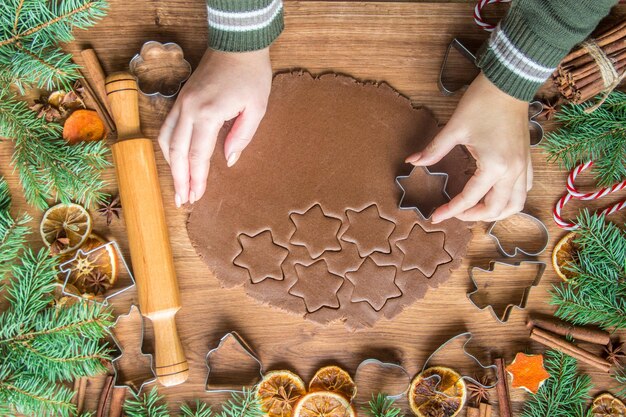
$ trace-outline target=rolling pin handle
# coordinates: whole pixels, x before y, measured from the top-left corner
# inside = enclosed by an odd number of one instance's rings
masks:
[[[165,386],[172,386],[180,384],[186,381],[189,375],[189,368],[177,331],[175,320],[175,310],[172,314],[161,317],[153,317],[152,320],[155,338],[155,371],[158,382]]]

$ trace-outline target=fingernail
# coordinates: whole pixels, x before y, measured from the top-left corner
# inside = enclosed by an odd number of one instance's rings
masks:
[[[191,191],[189,197],[189,203],[192,204],[196,201],[196,196],[195,192]]]
[[[419,153],[412,157],[408,157],[405,161],[405,163],[409,163],[412,164],[416,163],[420,159],[422,155]]]
[[[227,165],[228,167],[232,167],[238,160],[241,154],[241,152],[233,152],[228,156],[227,161]]]
[[[177,195],[176,193],[175,198],[175,204],[177,208],[180,208],[181,206],[181,198],[178,193]]]

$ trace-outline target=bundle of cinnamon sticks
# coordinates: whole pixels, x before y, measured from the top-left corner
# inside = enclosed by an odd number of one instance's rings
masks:
[[[589,51],[588,47],[580,46],[564,58],[553,75],[554,81],[559,92],[570,102],[576,104],[582,103],[607,90],[606,81],[602,74],[601,67],[603,63],[598,61]],[[622,76],[626,70],[626,19],[602,33],[596,38],[591,40],[602,50],[617,73],[618,77]]]

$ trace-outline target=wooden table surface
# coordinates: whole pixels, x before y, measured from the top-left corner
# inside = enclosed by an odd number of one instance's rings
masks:
[[[487,266],[490,259],[500,259],[494,243],[485,233],[485,225],[476,225],[468,254],[461,267],[439,289],[433,289],[392,321],[382,320],[372,329],[349,334],[341,323],[324,327],[261,305],[246,296],[241,289],[222,289],[190,245],[185,228],[188,208],[175,209],[172,180],[166,163],[158,150],[157,159],[183,305],[177,320],[190,365],[190,379],[185,385],[159,389],[173,404],[199,397],[213,402],[218,397],[204,392],[206,375],[205,356],[228,331],[238,331],[257,352],[267,370],[286,367],[295,371],[307,381],[321,364],[338,363],[353,373],[360,361],[371,357],[400,363],[414,376],[430,353],[449,337],[470,330],[474,336],[469,348],[486,362],[502,354],[509,362],[517,351],[538,351],[540,346],[530,342],[525,325],[526,311],[514,310],[507,324],[498,324],[488,311],[480,311],[468,302],[466,295],[471,287],[467,272],[470,266]],[[440,122],[446,123],[458,101],[458,97],[442,97],[436,85],[439,68],[447,44],[455,35],[475,46],[488,36],[474,24],[472,17],[473,0],[454,2],[356,2],[287,1],[285,5],[286,30],[272,48],[272,62],[276,71],[304,68],[314,73],[333,72],[346,73],[359,79],[385,81],[412,100],[415,106],[426,106],[432,110]],[[89,45],[95,48],[107,72],[125,69],[130,59],[147,40],[174,41],[181,45],[192,65],[196,66],[208,43],[204,1],[172,0],[110,0],[110,14],[90,31],[78,31],[76,42],[66,47],[72,52]],[[551,221],[550,209],[563,192],[566,173],[546,162],[545,154],[539,149],[532,150],[535,173],[535,184],[526,204],[527,210],[545,222],[550,232],[550,246],[539,259],[548,263],[553,244],[564,234]],[[147,137],[155,138],[172,100],[143,98],[140,103],[143,129]],[[32,226],[37,226],[42,215],[25,204],[15,175],[7,164],[12,152],[10,141],[0,143],[1,174],[8,178],[14,197],[14,212],[27,210],[35,216]],[[559,280],[549,265],[539,286],[531,292],[527,311],[551,312],[549,290]],[[490,293],[497,302],[515,302],[515,294],[529,284],[528,278],[512,276],[505,287],[494,282]],[[96,220],[94,231],[118,241],[127,256],[128,250],[123,223],[117,220],[108,229],[103,218],[92,212]],[[94,409],[103,378],[93,378],[89,383],[87,406]],[[612,387],[609,377],[591,371],[597,392]],[[521,390],[512,389],[512,398],[518,412],[525,397]],[[112,168],[106,172],[110,192],[117,193],[114,176]],[[151,350],[149,322],[144,350]],[[621,5],[616,13],[626,15],[626,6]],[[33,245],[39,245],[37,234],[32,236]],[[501,7],[492,11],[497,15],[506,9]],[[452,362],[462,359],[460,353]]]

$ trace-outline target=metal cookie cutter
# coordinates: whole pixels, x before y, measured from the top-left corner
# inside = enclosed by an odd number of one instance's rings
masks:
[[[465,84],[458,88],[450,87],[446,82],[446,74],[451,51],[456,50],[472,65],[474,70],[478,73],[477,58],[466,46],[461,43],[458,39],[454,38],[449,45],[444,55],[443,61],[440,69],[438,81],[438,86],[443,95],[450,96],[458,92],[466,89],[473,78],[468,79]],[[537,146],[542,141],[544,134],[543,126],[534,119],[540,114],[543,109],[543,104],[539,101],[534,101],[529,104],[529,126],[531,143],[531,147]]]
[[[395,180],[397,185],[402,189],[402,194],[399,203],[399,209],[406,210],[414,210],[426,220],[430,219],[435,210],[435,207],[431,208],[430,213],[425,213],[415,204],[408,204],[405,200],[407,196],[406,188],[402,184],[402,182],[410,178],[416,169],[423,169],[429,176],[438,177],[442,177],[444,180],[442,190],[442,195],[445,200],[449,201],[451,199],[446,190],[449,177],[447,173],[437,172],[432,172],[426,167],[414,167],[408,175],[397,176]]]
[[[141,315],[137,306],[133,305],[127,314],[118,316],[113,327],[116,327],[121,319],[126,319],[133,315],[138,316],[141,323],[141,334],[138,352],[133,352],[143,360],[150,363],[150,377],[144,378],[147,375],[136,375],[131,378],[126,378],[125,383],[120,383],[120,379],[124,377],[124,373],[119,366],[119,362],[123,360],[127,354],[128,349],[124,349],[119,341],[112,331],[108,332],[121,353],[111,361],[114,372],[114,387],[126,387],[132,390],[137,395],[143,390],[144,386],[153,383],[157,380],[154,366],[153,355],[144,353],[142,349],[144,337],[144,327],[143,316]]]
[[[214,389],[207,388],[210,386],[212,367],[211,361],[213,356],[222,349],[223,346],[231,341],[235,343],[235,347],[240,350],[240,352],[251,359],[259,365],[259,379],[263,379],[263,365],[249,345],[248,345],[238,333],[233,331],[228,333],[221,338],[217,347],[209,351],[206,356],[206,363],[208,371],[205,386],[205,391],[209,393],[243,393],[241,389],[220,388]]]
[[[515,257],[519,253],[529,256],[537,256],[544,252],[549,242],[549,231],[543,222],[537,218],[529,214],[521,212],[510,217],[512,218],[517,216],[535,224],[540,231],[542,236],[542,243],[537,250],[526,250],[516,244],[512,251],[508,251],[502,244],[501,238],[499,237],[497,232],[494,233],[494,229],[499,222],[504,222],[508,219],[493,222],[488,228],[487,233],[495,242],[499,251],[503,256],[510,257]]]
[[[167,43],[163,44],[155,41],[147,41],[142,47],[139,53],[132,58],[129,64],[130,72],[137,78],[138,82],[139,91],[146,96],[155,96],[165,98],[170,98],[178,94],[184,82],[188,79],[192,72],[191,65],[185,60],[182,48],[177,43]]]
[[[517,309],[523,310],[526,306],[531,289],[538,286],[540,282],[546,267],[546,263],[539,261],[522,261],[514,263],[509,263],[497,261],[491,261],[488,269],[485,269],[477,267],[472,267],[469,272],[469,276],[473,286],[475,289],[467,294],[468,299],[474,306],[480,310],[490,309],[492,315],[499,323],[503,324],[508,321],[511,311],[516,308]],[[493,272],[498,264],[501,265],[519,267],[524,264],[533,264],[538,266],[536,276],[531,285],[526,287],[519,303],[513,303],[507,304],[501,316],[499,316],[494,309],[492,304],[487,304],[482,307],[474,301],[473,296],[480,291],[474,276],[474,271],[479,270],[488,273]]]
[[[63,283],[62,294],[90,302],[96,302],[105,305],[109,305],[110,299],[134,287],[135,281],[131,271],[116,241],[110,241],[87,252],[79,248],[74,257],[58,266],[59,270],[67,275]],[[88,264],[81,260],[96,256],[99,251],[108,256],[113,250],[122,264],[124,273],[123,277],[118,275],[118,280],[115,285],[106,292],[101,300],[94,298],[87,298],[73,291],[68,291],[68,286],[73,285],[69,280],[72,272],[77,270],[80,272],[82,268],[87,268]],[[88,274],[90,271],[85,270],[83,273]]]
[[[406,379],[406,383],[402,389],[397,392],[385,392],[379,389],[375,390],[378,392],[384,392],[386,396],[386,398],[393,399],[398,399],[405,395],[410,385],[410,376],[404,367],[398,364],[387,362],[383,362],[373,358],[369,358],[361,362],[356,369],[354,381],[358,384],[360,380],[360,375],[365,372],[365,367],[374,366],[383,369],[387,369],[391,371],[399,371]],[[359,391],[363,389],[360,386],[356,396],[359,396]],[[380,379],[376,382],[380,383]]]
[[[483,371],[492,370],[496,379],[492,385],[485,385],[478,381],[474,378],[466,375],[461,375],[461,378],[486,389],[491,389],[497,386],[497,369],[496,365],[483,365],[475,356],[468,352],[467,347],[473,336],[471,332],[467,332],[461,333],[451,338],[438,347],[428,358],[424,364],[421,372],[423,372],[430,367],[430,363],[437,354],[450,344],[458,339],[467,338],[467,340],[463,343],[462,348],[464,355],[480,367]],[[440,381],[440,378],[437,374],[425,379],[436,379]],[[436,391],[439,395],[448,396],[444,393]]]

